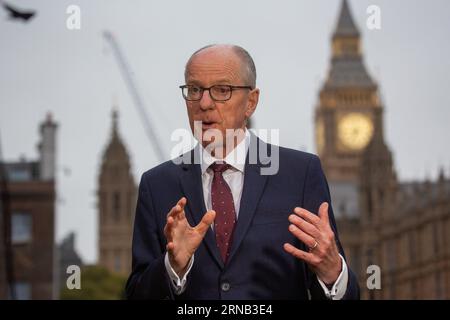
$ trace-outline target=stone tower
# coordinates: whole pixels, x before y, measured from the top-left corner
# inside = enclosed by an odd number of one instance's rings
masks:
[[[383,243],[384,235],[393,221],[393,210],[397,205],[397,195],[398,185],[395,171],[394,171],[392,155],[384,140],[383,135],[382,109],[378,109],[374,116],[374,133],[371,141],[364,151],[362,158],[362,164],[360,168],[359,195],[359,200],[360,215],[359,219],[360,237],[360,260],[363,266],[369,266],[376,265],[386,272],[387,266],[392,262],[386,261],[386,257],[382,243],[390,246],[389,242]],[[363,298],[379,299],[383,297],[383,293],[378,290],[367,290],[364,279],[365,274],[364,270],[360,270],[361,292]],[[390,254],[388,259],[392,259],[392,254]],[[345,224],[344,220],[341,224]]]
[[[132,231],[137,192],[135,183],[132,175],[130,171],[130,162],[128,153],[118,133],[118,113],[114,110],[112,114],[112,131],[109,143],[106,148],[102,160],[101,169],[98,182],[99,184],[98,194],[99,226],[99,264],[113,272],[128,275],[131,269],[131,251]]]
[[[351,268],[361,277],[361,285],[365,287],[366,270],[361,266],[367,266],[371,256],[375,254],[369,244],[376,240],[370,239],[377,235],[376,229],[366,234],[362,226],[367,225],[373,227],[372,223],[380,210],[377,206],[383,197],[389,193],[386,188],[389,183],[395,189],[395,175],[392,168],[392,155],[384,141],[383,130],[383,108],[377,86],[365,67],[363,58],[360,33],[354,21],[347,1],[343,0],[335,30],[332,36],[332,47],[331,64],[327,78],[320,91],[318,103],[315,110],[316,145],[325,172],[330,185],[334,211],[336,216],[342,242],[345,248]]]
[[[316,128],[316,141],[318,152],[329,180],[355,184],[358,179],[358,171],[354,169],[360,167],[362,153],[371,140],[374,130],[375,113],[382,108],[379,97],[377,87],[365,68],[362,55],[360,35],[351,16],[347,1],[343,1],[341,10],[336,28],[332,37],[332,49],[331,66],[326,80],[320,92],[315,114]]]

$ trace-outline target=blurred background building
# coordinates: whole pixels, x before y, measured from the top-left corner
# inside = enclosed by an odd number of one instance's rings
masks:
[[[57,125],[49,114],[46,119],[40,126],[39,159],[30,161],[23,158],[15,162],[2,163],[2,182],[0,186],[2,218],[3,218],[1,257],[0,298],[33,299],[53,299],[59,295],[55,289],[57,264],[55,258],[55,201],[56,197],[55,182],[56,152],[56,135]]]
[[[111,272],[127,276],[131,270],[131,247],[134,218],[134,214],[137,197],[137,189],[131,172],[129,155],[118,131],[118,113],[115,109],[112,114],[112,127],[110,140],[104,152],[102,160],[98,183],[99,239],[99,264],[107,269]]]
[[[62,290],[66,285],[67,280],[70,275],[67,272],[69,266],[75,265],[81,268],[83,267],[83,262],[81,258],[75,248],[76,235],[73,231],[64,238],[58,246],[58,256],[59,264],[58,262],[59,270],[58,281],[60,282],[55,285],[57,289]]]
[[[363,60],[360,35],[352,17],[348,2],[344,0],[332,38],[332,57],[328,76],[319,94],[315,118],[317,150],[329,182],[333,205],[342,242],[352,269],[358,274],[364,299],[450,299],[450,181],[442,170],[437,182],[428,181],[403,183],[397,180],[392,153],[384,140],[383,112],[385,107],[380,95],[378,86],[367,72]],[[368,290],[366,282],[369,275],[366,268],[374,264],[381,268],[381,290]]]

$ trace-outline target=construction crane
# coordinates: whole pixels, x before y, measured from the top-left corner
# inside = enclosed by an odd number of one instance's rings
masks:
[[[103,34],[104,37],[110,45],[113,51],[115,57],[119,65],[120,70],[123,77],[126,83],[133,100],[135,107],[136,107],[141,119],[148,138],[153,146],[159,161],[162,162],[165,158],[164,153],[161,146],[153,126],[146,110],[147,110],[138,90],[132,75],[132,73],[128,63],[119,45],[117,40],[112,33],[108,31],[104,31]]]

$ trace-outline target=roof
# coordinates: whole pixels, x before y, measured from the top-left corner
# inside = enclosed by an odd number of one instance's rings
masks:
[[[103,165],[106,163],[120,163],[128,165],[129,163],[129,156],[125,146],[119,134],[118,125],[118,114],[117,110],[113,110],[112,115],[112,131],[111,135],[110,140],[104,152],[103,157]]]
[[[331,88],[354,87],[367,87],[367,88],[376,86],[375,82],[371,78],[366,69],[363,62],[362,57],[342,57],[333,59],[325,86]]]
[[[333,37],[337,37],[344,36],[342,37],[355,36],[359,36],[359,32],[353,19],[347,0],[343,0],[341,5],[341,9]]]

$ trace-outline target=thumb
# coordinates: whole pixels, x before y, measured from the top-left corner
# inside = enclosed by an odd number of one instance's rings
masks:
[[[328,210],[329,206],[327,202],[324,202],[320,205],[318,214],[322,221],[328,225],[329,226],[330,226],[329,219]]]
[[[206,212],[202,219],[196,227],[197,231],[203,235],[205,234],[210,226],[214,221],[215,217],[216,214],[214,210],[211,210]]]

